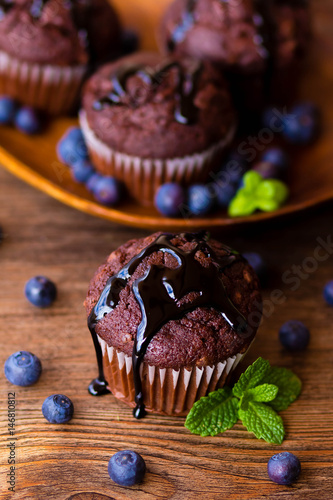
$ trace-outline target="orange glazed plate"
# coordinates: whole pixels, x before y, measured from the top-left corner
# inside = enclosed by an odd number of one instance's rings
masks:
[[[331,27],[333,23],[333,6],[326,1],[324,5],[317,4],[314,18],[315,30],[315,39],[307,61],[301,91],[301,98],[315,102],[321,107],[323,114],[323,130],[317,142],[313,145],[299,149],[295,156],[288,181],[291,193],[288,202],[277,211],[269,213],[256,213],[250,217],[230,218],[225,211],[218,211],[204,218],[172,219],[163,217],[154,209],[144,208],[129,200],[124,201],[118,208],[109,208],[97,203],[83,185],[75,183],[71,178],[69,169],[60,163],[56,154],[56,144],[68,127],[77,124],[77,120],[65,118],[55,120],[42,134],[32,137],[28,137],[9,127],[0,127],[0,163],[16,176],[60,201],[90,214],[123,224],[155,230],[180,230],[184,229],[209,228],[256,222],[295,212],[333,198],[333,64],[333,39],[331,35]],[[150,0],[129,0],[125,2],[114,0],[115,5],[126,25],[139,31],[143,49],[155,49],[155,33],[159,18],[169,0],[154,2]]]

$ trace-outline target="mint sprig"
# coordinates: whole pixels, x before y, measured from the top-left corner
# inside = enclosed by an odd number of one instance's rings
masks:
[[[240,419],[245,427],[257,437],[273,444],[281,444],[285,433],[282,419],[277,412],[284,410],[298,397],[301,391],[301,381],[292,371],[285,368],[271,367],[269,362],[259,357],[241,376],[232,389],[225,387],[213,392],[196,402],[186,418],[185,425],[192,433],[204,436],[213,436],[229,429]]]

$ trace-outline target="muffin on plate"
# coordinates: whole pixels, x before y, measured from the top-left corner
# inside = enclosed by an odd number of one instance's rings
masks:
[[[219,164],[221,156],[235,134],[235,115],[227,87],[223,77],[211,65],[193,60],[166,59],[155,53],[138,53],[101,67],[86,83],[83,91],[80,123],[93,162],[97,170],[105,175],[111,175],[124,182],[130,194],[140,203],[147,206],[152,205],[157,187],[166,182],[177,182],[183,185],[204,181],[208,174]]]
[[[215,240],[209,240],[205,232],[197,233],[167,234],[157,233],[142,239],[129,241],[110,254],[106,261],[96,272],[90,284],[85,303],[89,327],[93,337],[99,366],[99,377],[92,382],[89,389],[91,393],[96,395],[110,390],[115,396],[134,408],[134,416],[140,418],[148,411],[171,415],[186,415],[197,399],[223,385],[231,372],[246,353],[255,335],[261,319],[261,299],[258,280],[253,270],[241,255]]]
[[[306,50],[310,32],[308,0],[175,0],[168,8],[162,20],[159,38],[159,43],[163,52],[178,56],[195,57],[212,62],[224,70],[231,81],[236,103],[255,110],[262,105],[265,99],[275,99],[284,105],[292,93],[291,89],[298,79],[301,59]]]
[[[119,25],[115,12],[106,0],[74,0],[70,2],[63,0],[3,0],[0,4],[0,94],[8,95],[22,103],[53,115],[70,113],[78,102],[79,91],[84,78],[91,64],[103,60],[114,51],[120,37]]]

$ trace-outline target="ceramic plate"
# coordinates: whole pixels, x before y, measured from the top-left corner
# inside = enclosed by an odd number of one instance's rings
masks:
[[[9,127],[0,127],[0,163],[16,176],[64,203],[95,216],[101,217],[127,225],[151,229],[173,230],[217,227],[256,222],[295,212],[333,198],[333,61],[333,39],[331,35],[331,28],[333,21],[333,6],[324,8],[319,1],[316,5],[315,19],[315,37],[312,50],[308,58],[301,90],[301,98],[315,101],[323,109],[323,131],[318,141],[313,145],[293,152],[293,161],[288,182],[291,194],[287,204],[274,213],[257,213],[247,218],[230,218],[225,211],[217,212],[206,218],[172,219],[164,218],[154,209],[143,208],[130,201],[125,202],[115,209],[105,207],[97,203],[83,186],[72,181],[68,168],[58,161],[55,150],[57,142],[68,127],[77,123],[74,119],[58,119],[51,124],[46,131],[37,136],[27,137]],[[143,48],[150,49],[155,48],[154,31],[160,14],[168,0],[158,3],[145,0],[126,2],[126,8],[121,0],[115,0],[115,4],[124,20],[125,24],[141,31]],[[259,140],[259,150],[264,146]]]

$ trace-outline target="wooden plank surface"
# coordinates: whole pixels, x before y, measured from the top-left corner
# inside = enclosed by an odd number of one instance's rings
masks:
[[[271,311],[266,301],[267,314],[253,347],[242,368],[261,355],[275,364],[292,368],[302,379],[304,386],[300,399],[283,413],[287,434],[283,446],[272,446],[256,439],[239,424],[221,436],[206,438],[191,435],[184,427],[184,418],[150,416],[140,421],[133,420],[129,409],[110,395],[95,399],[87,393],[87,385],[96,373],[94,352],[82,305],[91,275],[108,253],[129,238],[143,236],[146,232],[114,225],[75,211],[25,185],[5,171],[0,170],[0,220],[5,236],[0,248],[0,318],[0,366],[12,352],[21,349],[31,350],[41,358],[44,370],[40,382],[29,388],[14,388],[1,375],[0,408],[1,461],[1,499],[66,500],[70,498],[81,499],[193,499],[200,495],[201,499],[260,499],[264,498],[331,499],[333,492],[333,404],[332,395],[333,373],[333,308],[326,306],[322,298],[322,285],[333,276],[333,257],[323,248],[319,254],[326,259],[316,263],[313,258],[320,237],[324,242],[332,239],[332,203],[313,213],[305,212],[300,217],[220,234],[222,240],[238,249],[260,251],[268,262],[270,270],[270,283],[264,294],[268,301],[273,289],[281,289],[286,300]],[[146,461],[148,470],[143,484],[130,488],[119,487],[108,478],[107,461],[115,451],[130,448],[142,454]],[[278,486],[267,479],[266,464],[271,455],[282,450],[296,452],[302,463],[303,471],[299,481],[291,487]],[[37,273],[49,276],[58,285],[59,299],[47,310],[36,309],[25,300],[23,292],[25,282]],[[305,353],[289,354],[280,347],[277,335],[279,325],[291,318],[303,320],[311,330],[311,344]],[[74,400],[75,418],[66,425],[55,426],[46,422],[41,413],[42,402],[48,395],[59,392],[64,393]],[[16,395],[16,455],[17,465],[15,494],[7,491],[8,456],[7,395],[14,390]],[[292,266],[301,266],[302,279],[291,281],[297,269]],[[284,281],[282,275],[289,272]]]

